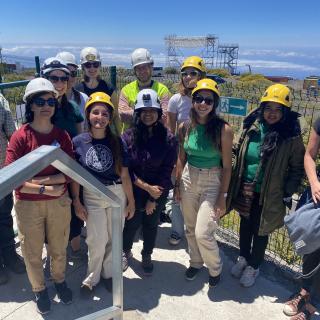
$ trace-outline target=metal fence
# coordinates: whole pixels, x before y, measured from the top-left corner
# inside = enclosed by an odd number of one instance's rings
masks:
[[[267,258],[280,266],[291,271],[296,272],[300,269],[300,258],[295,254],[285,229],[283,228],[277,230],[271,235],[268,247],[267,254]],[[300,119],[303,129],[303,134],[305,145],[308,141],[312,124],[320,114],[320,98],[316,96],[312,95],[307,90],[292,90],[293,105],[292,109],[299,112],[302,116]],[[226,82],[219,86],[222,95],[247,99],[249,111],[259,106],[259,101],[267,86],[256,86],[252,84],[236,82]],[[237,246],[240,221],[238,216],[234,211],[222,219],[219,234],[224,241]],[[5,96],[8,100],[13,113],[17,122],[21,123],[23,111],[22,97],[24,92],[25,87],[21,87],[7,88],[2,90]],[[126,84],[134,80],[134,76],[120,71],[116,73],[115,67],[102,67],[101,77],[107,81],[112,82],[118,93],[120,89]],[[169,87],[171,93],[175,93],[177,89],[177,84],[179,81],[179,75],[166,75],[162,78],[154,78],[164,83]],[[243,118],[238,116],[222,115],[233,127],[235,133],[239,132]],[[78,79],[81,80],[81,72]]]

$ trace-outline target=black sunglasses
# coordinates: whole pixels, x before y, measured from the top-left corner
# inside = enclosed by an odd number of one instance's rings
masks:
[[[97,68],[100,66],[100,62],[96,62],[98,61],[94,62],[87,62],[83,64],[85,68],[89,68],[88,69],[92,67]]]
[[[64,76],[60,77],[52,75],[53,76],[48,76],[48,80],[52,81],[53,82],[58,82],[60,80],[62,82],[66,82],[70,79],[69,78],[68,76]]]
[[[77,77],[77,72],[75,69],[74,71],[70,71],[70,77],[74,78]]]
[[[214,101],[214,99],[207,97],[206,98],[200,95],[195,95],[197,96],[193,97],[193,101],[196,103],[200,103],[199,104],[203,102],[204,100],[205,104],[209,105],[213,105]]]
[[[188,76],[195,77],[199,75],[199,72],[197,71],[189,71],[191,72],[182,71],[181,74],[182,77],[186,77]]]
[[[44,107],[45,105],[46,104],[51,107],[55,107],[57,103],[57,100],[54,98],[50,98],[46,100],[46,99],[40,97],[33,99],[33,103],[40,107]]]

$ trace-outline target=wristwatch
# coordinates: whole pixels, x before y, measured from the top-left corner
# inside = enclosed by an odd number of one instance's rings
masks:
[[[39,189],[39,194],[43,194],[45,191],[45,185],[41,185]]]

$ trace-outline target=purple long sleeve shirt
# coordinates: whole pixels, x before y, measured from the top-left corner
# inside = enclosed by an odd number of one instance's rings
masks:
[[[177,141],[174,135],[167,131],[167,141],[166,143],[159,141],[157,137],[150,137],[143,148],[138,149],[134,142],[133,130],[129,129],[124,133],[122,137],[126,144],[129,157],[129,169],[134,176],[139,178],[149,184],[162,186],[167,191],[171,189],[172,187],[171,177],[172,171],[177,159]],[[138,187],[134,186],[135,190]]]

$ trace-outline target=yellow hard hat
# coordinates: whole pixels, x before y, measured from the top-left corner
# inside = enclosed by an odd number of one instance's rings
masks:
[[[206,68],[203,59],[197,56],[190,56],[185,59],[182,65],[181,70],[188,67],[192,67],[204,73],[206,72]]]
[[[291,108],[290,90],[287,86],[280,84],[275,84],[270,86],[269,86],[266,90],[260,101],[260,103],[267,102],[273,102],[278,103],[286,107]]]
[[[220,97],[220,94],[217,83],[214,80],[206,78],[201,80],[199,80],[196,85],[196,86],[192,91],[192,95],[193,97],[195,93],[201,90],[209,90]]]
[[[95,103],[99,103],[98,102],[107,104],[108,105],[114,110],[114,106],[112,102],[111,101],[111,97],[107,94],[103,92],[96,92],[92,94],[91,94],[86,103],[85,106],[84,110],[86,111],[88,107]]]

